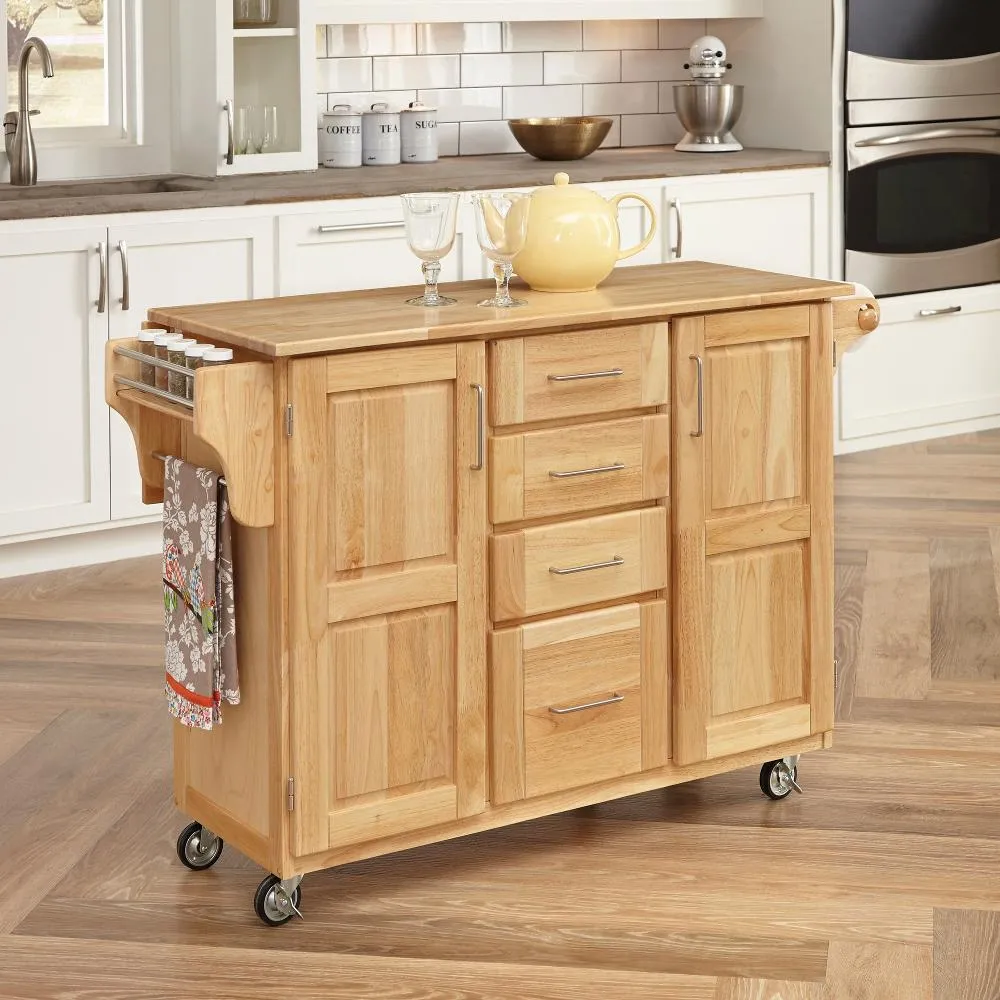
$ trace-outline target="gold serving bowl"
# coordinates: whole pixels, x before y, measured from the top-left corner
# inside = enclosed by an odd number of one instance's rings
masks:
[[[541,160],[575,160],[584,158],[596,150],[608,135],[613,123],[612,117],[581,117],[533,118],[510,119],[508,125],[515,139],[526,152]]]

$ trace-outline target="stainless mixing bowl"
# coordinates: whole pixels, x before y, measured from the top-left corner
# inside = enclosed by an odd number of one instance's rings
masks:
[[[742,112],[744,89],[743,85],[727,84],[702,84],[689,83],[675,85],[673,89],[676,112],[681,123],[687,131],[700,140],[709,143],[722,140],[736,125]]]

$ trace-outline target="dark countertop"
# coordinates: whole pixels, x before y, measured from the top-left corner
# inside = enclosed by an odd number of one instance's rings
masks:
[[[0,221],[8,220],[257,205],[388,196],[423,190],[465,191],[495,188],[532,187],[551,183],[555,173],[564,169],[574,182],[585,183],[640,181],[653,178],[693,176],[825,166],[831,161],[826,152],[756,149],[735,153],[694,154],[676,152],[672,146],[599,150],[584,160],[566,162],[538,161],[525,153],[445,158],[434,164],[341,170],[322,168],[314,172],[252,175],[211,179],[179,176],[50,183],[31,188],[16,188],[0,185]]]

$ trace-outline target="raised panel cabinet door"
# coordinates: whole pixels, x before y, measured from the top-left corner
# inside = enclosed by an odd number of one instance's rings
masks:
[[[833,358],[831,306],[821,304],[679,319],[673,329],[674,572],[673,587],[675,616],[674,759],[680,766],[791,741],[833,729]]]
[[[292,848],[300,856],[436,825],[481,812],[486,802],[486,597],[485,346],[450,344],[291,361],[289,398],[294,408],[294,431],[290,441],[289,497],[292,768],[296,790]]]
[[[210,302],[244,300],[271,296],[273,289],[273,220],[269,217],[250,218],[246,217],[164,223],[151,223],[112,227],[109,234],[110,295],[109,310],[111,340],[135,337],[150,308],[170,303],[200,304]],[[159,517],[159,505],[143,505],[141,483],[132,435],[119,413],[111,412],[111,517],[117,519]]]
[[[106,312],[99,311],[101,247],[106,247],[107,229],[97,225],[44,226],[38,230],[6,229],[0,239],[0,288],[3,294],[0,340],[3,350],[4,390],[0,395],[0,420],[4,429],[0,445],[0,538],[103,522],[109,518],[108,410],[104,400],[104,350],[108,329]]]

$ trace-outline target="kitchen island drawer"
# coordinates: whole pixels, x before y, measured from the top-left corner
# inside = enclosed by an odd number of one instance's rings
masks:
[[[664,506],[532,528],[491,537],[493,618],[498,622],[617,599],[666,588],[668,569],[667,511]]]
[[[653,656],[654,641],[666,641],[667,615],[665,601],[650,601],[565,617],[495,632],[491,636],[492,792],[494,802],[514,801],[642,771],[647,720],[651,736],[665,743],[669,716],[668,669]],[[654,719],[649,708],[663,717]]]
[[[669,487],[669,418],[665,413],[492,438],[490,442],[490,508],[494,524],[576,513],[586,510],[666,498]]]
[[[668,327],[667,323],[616,328],[598,333],[591,331],[501,340],[490,344],[491,418],[495,427],[666,405],[668,401]]]

